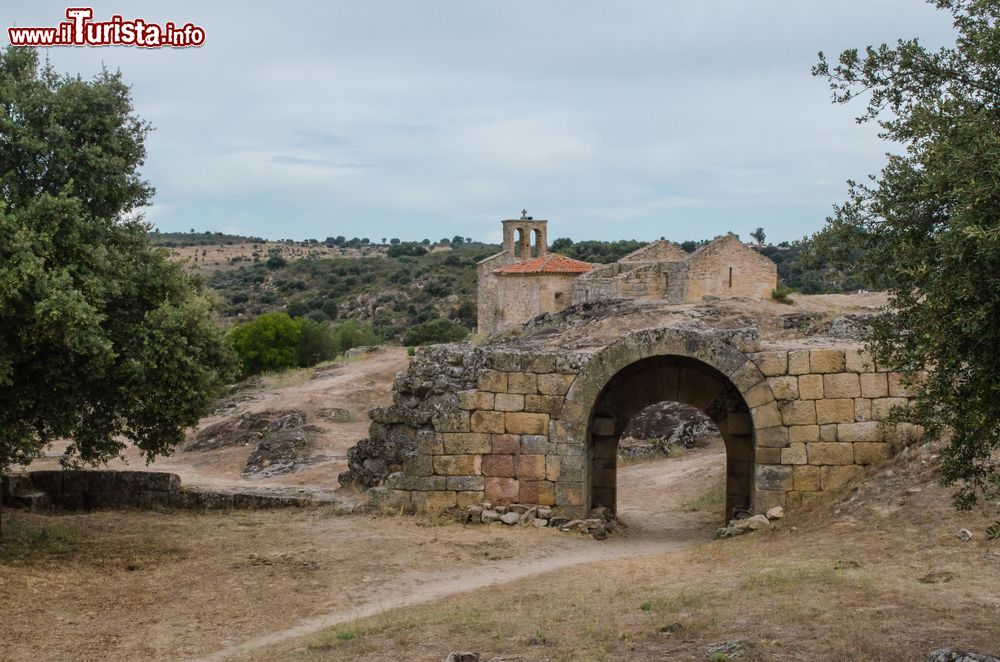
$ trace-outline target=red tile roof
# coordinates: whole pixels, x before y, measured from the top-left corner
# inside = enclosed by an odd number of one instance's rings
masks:
[[[533,274],[544,273],[567,274],[583,274],[593,269],[595,265],[553,253],[549,253],[543,256],[516,263],[493,270],[497,274]]]

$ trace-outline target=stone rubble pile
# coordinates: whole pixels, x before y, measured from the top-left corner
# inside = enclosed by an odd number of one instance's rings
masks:
[[[523,504],[495,505],[489,502],[482,502],[458,511],[457,520],[467,524],[506,525],[511,526],[517,525],[556,529],[563,532],[577,532],[591,535],[594,539],[603,540],[616,529],[617,523],[608,508],[600,507],[591,510],[587,519],[571,519],[553,515],[552,507]]]
[[[740,514],[735,518],[729,521],[728,526],[717,529],[716,534],[716,538],[729,538],[745,534],[754,531],[770,528],[772,522],[784,518],[784,508],[777,506],[770,509],[763,515],[759,514],[751,516],[745,512]]]

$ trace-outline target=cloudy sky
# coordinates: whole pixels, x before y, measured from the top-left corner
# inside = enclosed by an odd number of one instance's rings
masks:
[[[96,20],[116,14],[154,22],[194,23],[206,29],[206,45],[196,49],[52,48],[48,56],[59,70],[91,76],[103,64],[120,69],[133,87],[136,111],[155,126],[144,171],[158,191],[147,217],[164,231],[219,230],[282,238],[369,237],[498,239],[499,221],[521,211],[550,220],[550,237],[704,239],[729,230],[745,235],[760,225],[772,241],[798,238],[820,229],[833,204],[844,198],[846,180],[878,170],[887,146],[877,141],[875,128],[853,122],[860,108],[832,106],[826,83],[809,75],[818,50],[837,55],[843,49],[916,36],[930,46],[951,40],[950,17],[919,0],[567,0],[487,2],[480,0],[340,0],[308,3],[109,2],[93,4]],[[53,26],[63,19],[66,3],[8,0],[0,11],[4,26]]]

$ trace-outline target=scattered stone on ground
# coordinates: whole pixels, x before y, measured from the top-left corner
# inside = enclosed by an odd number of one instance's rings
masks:
[[[366,355],[376,353],[383,349],[379,346],[359,346],[347,350],[344,355],[347,359],[365,356]]]
[[[931,572],[919,578],[918,581],[927,584],[934,584],[950,582],[956,578],[956,574],[949,571],[934,571],[936,572]]]
[[[452,652],[445,658],[445,662],[480,662],[480,654],[471,652]]]
[[[346,423],[354,420],[354,416],[350,410],[343,408],[332,407],[330,408],[324,408],[317,411],[317,415],[319,418],[337,423]]]
[[[753,531],[770,528],[772,521],[783,518],[784,514],[784,509],[778,506],[768,510],[766,515],[759,514],[751,516],[743,516],[749,513],[738,513],[737,518],[731,519],[727,526],[717,529],[716,534],[716,538],[728,538],[738,536]]]
[[[738,641],[723,642],[710,645],[705,648],[705,654],[708,659],[717,659],[721,656],[726,656],[730,658],[739,658],[750,653],[753,647],[753,643],[746,640],[736,640]]]
[[[197,433],[195,440],[182,449],[186,452],[199,452],[210,451],[233,446],[246,445],[260,441],[266,434],[279,431],[304,426],[306,419],[305,412],[298,410],[270,410],[258,413],[248,413],[228,418],[207,427]]]
[[[853,340],[865,340],[870,336],[876,315],[872,313],[848,313],[834,318],[830,322],[815,329],[815,333],[837,338]]]
[[[574,531],[589,535],[598,540],[605,540],[616,527],[616,521],[610,510],[604,507],[597,507],[592,510],[588,519],[567,520],[566,518],[553,517],[551,507],[526,504],[494,505],[488,502],[484,502],[453,511],[455,518],[464,523],[501,524],[511,526],[518,525],[539,528],[550,528],[565,532]]]
[[[333,376],[344,367],[344,364],[335,363],[330,365],[318,367],[314,370],[310,378],[310,379],[315,380],[328,378]]]
[[[956,535],[959,539],[964,542],[971,540],[973,536],[972,532],[969,529],[963,528],[956,533]]]
[[[217,402],[214,411],[214,415],[232,415],[247,405],[261,400],[260,392],[263,387],[263,382],[260,377],[255,376],[231,386],[228,395]]]
[[[263,478],[295,472],[304,467],[317,462],[325,458],[313,454],[314,447],[313,438],[318,429],[311,426],[302,426],[267,433],[259,442],[248,458],[242,474],[243,478]]]
[[[949,647],[935,650],[929,653],[926,658],[928,662],[1000,662],[1000,658],[987,654],[964,651],[956,648]]]
[[[661,402],[646,408],[630,421],[623,434],[618,447],[618,455],[622,460],[636,460],[669,455],[673,449],[703,447],[720,434],[710,418],[696,408],[677,402]]]

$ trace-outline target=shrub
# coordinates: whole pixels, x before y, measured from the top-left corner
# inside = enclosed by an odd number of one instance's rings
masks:
[[[442,318],[438,318],[415,325],[408,330],[404,338],[404,345],[421,345],[452,342],[463,340],[468,336],[468,330],[463,326]]]
[[[354,347],[375,345],[379,344],[381,340],[370,325],[363,325],[353,320],[348,320],[335,326],[332,331],[337,343],[338,352],[342,353]]]
[[[326,323],[306,318],[298,321],[301,331],[299,340],[296,350],[296,362],[299,367],[309,367],[321,362],[332,359],[339,353],[340,349],[336,336]]]
[[[406,351],[408,356],[411,357],[415,356],[416,351],[414,346],[408,346]]]
[[[233,327],[228,334],[228,341],[240,361],[243,375],[250,375],[271,370],[280,370],[295,366],[297,361],[297,350],[301,333],[301,325],[284,313],[269,313],[258,317],[251,321]]]
[[[794,304],[793,300],[788,296],[796,290],[783,284],[779,283],[777,287],[772,292],[772,299],[780,303],[790,305]]]

